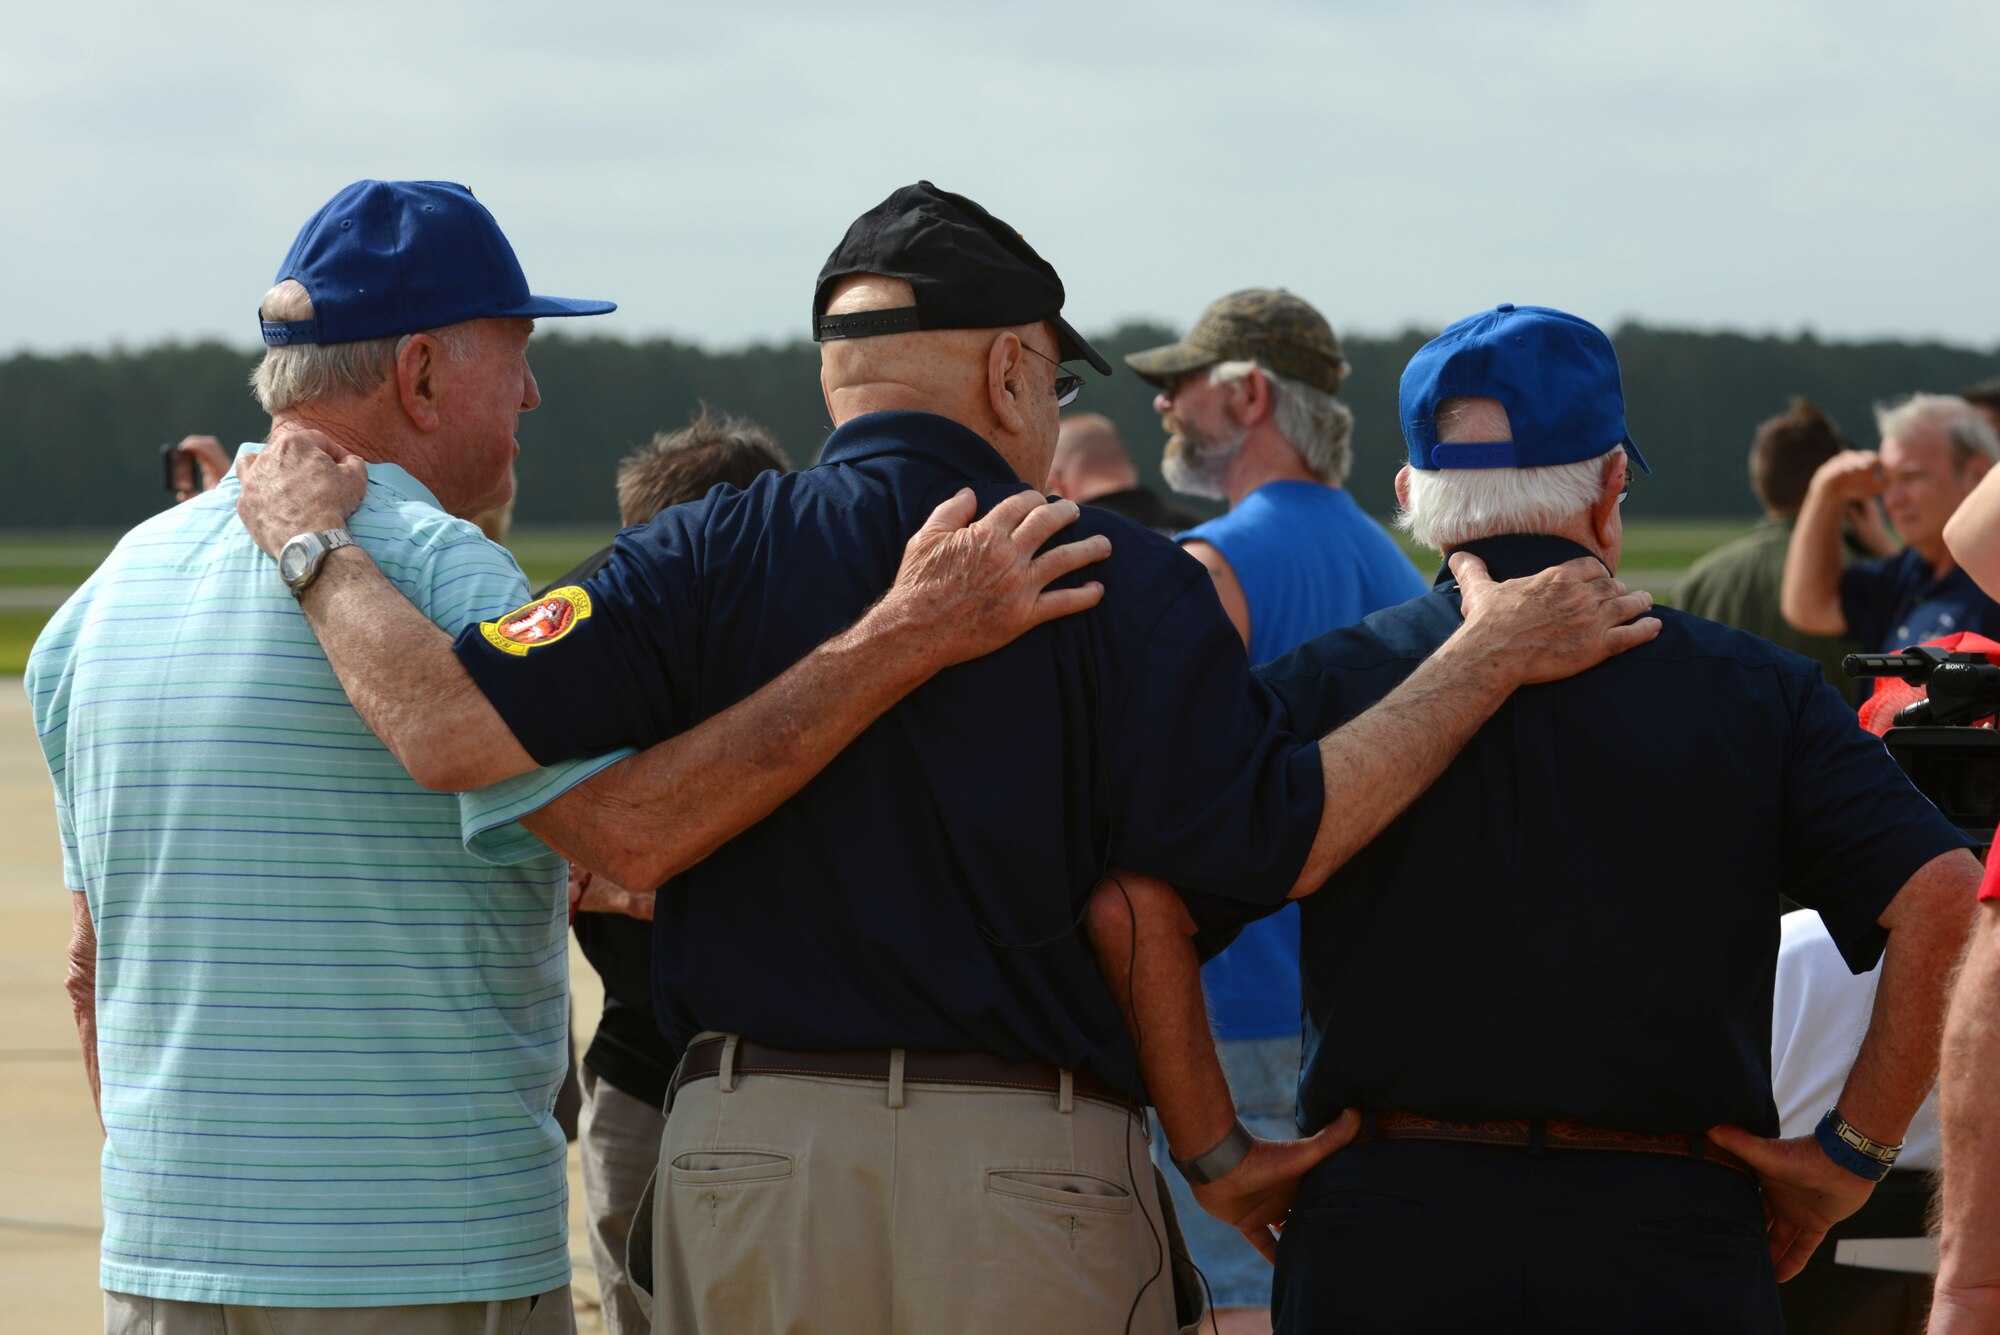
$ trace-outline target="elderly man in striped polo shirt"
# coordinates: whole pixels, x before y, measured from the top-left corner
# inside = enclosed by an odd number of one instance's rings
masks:
[[[608,312],[612,304],[532,296],[499,226],[463,187],[427,182],[361,182],[341,192],[302,230],[261,309],[268,352],[253,381],[278,433],[306,427],[354,453],[341,467],[360,503],[346,529],[300,533],[273,567],[236,520],[236,471],[219,488],[140,525],[50,623],[31,656],[27,684],[52,777],[76,924],[71,992],[104,1128],[102,1272],[108,1332],[571,1332],[563,1138],[550,1113],[564,1065],[567,1004],[563,867],[544,840],[625,884],[650,887],[768,812],[896,699],[948,663],[986,652],[1046,618],[1095,603],[1096,588],[1041,593],[1047,582],[1105,554],[1102,538],[1033,569],[1030,557],[1077,510],[1028,495],[970,526],[970,493],[947,503],[910,542],[905,578],[861,620],[731,711],[653,749],[568,763],[455,797],[451,761],[412,772],[365,727],[293,601],[330,550],[358,543],[423,612],[451,633],[523,603],[527,583],[511,559],[463,518],[507,499],[517,417],[540,401],[524,354],[534,318]],[[579,609],[558,596],[522,637],[566,635]],[[394,655],[387,643],[336,648]]]

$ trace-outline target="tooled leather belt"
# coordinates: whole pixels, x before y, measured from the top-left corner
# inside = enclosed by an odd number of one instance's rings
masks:
[[[1701,1133],[1653,1133],[1608,1129],[1566,1119],[1536,1119],[1460,1121],[1431,1117],[1402,1110],[1381,1110],[1362,1114],[1362,1128],[1354,1143],[1370,1141],[1424,1140],[1518,1147],[1534,1152],[1583,1150],[1610,1151],[1675,1156],[1719,1164],[1755,1178],[1754,1171],[1737,1156],[1708,1142]]]

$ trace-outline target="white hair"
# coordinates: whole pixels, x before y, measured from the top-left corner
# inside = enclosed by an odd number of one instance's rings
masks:
[[[1975,453],[1991,461],[2000,461],[2000,437],[1972,404],[1957,396],[1917,393],[1893,404],[1876,403],[1874,410],[1878,434],[1885,439],[1892,436],[1907,440],[1912,429],[1922,424],[1933,425],[1943,433],[1953,448],[1955,465],[1961,466]]]
[[[1350,468],[1353,419],[1350,409],[1333,395],[1292,378],[1280,375],[1258,361],[1241,360],[1218,363],[1210,370],[1209,379],[1212,384],[1235,384],[1246,378],[1253,367],[1262,372],[1272,388],[1274,422],[1279,433],[1298,451],[1310,470],[1328,485],[1339,486]]]
[[[1623,450],[1621,445],[1602,456],[1572,463],[1538,467],[1430,470],[1411,468],[1407,475],[1407,500],[1395,518],[1395,524],[1427,548],[1441,552],[1481,538],[1507,533],[1552,533],[1568,527],[1599,500],[1605,470]],[[1440,443],[1460,441],[1497,442],[1513,440],[1504,406],[1491,399],[1449,399],[1438,406],[1436,435]]]
[[[368,395],[387,379],[399,354],[414,333],[353,342],[268,346],[248,382],[265,413],[274,414],[324,399]],[[291,321],[312,319],[314,311],[310,294],[295,280],[287,279],[270,290],[259,305],[261,319]],[[438,339],[450,361],[471,361],[478,353],[463,323],[428,332]]]

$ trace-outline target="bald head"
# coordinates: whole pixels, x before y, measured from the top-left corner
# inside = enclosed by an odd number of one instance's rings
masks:
[[[1100,413],[1074,414],[1062,420],[1046,490],[1080,504],[1110,493],[1134,489],[1140,481],[1115,425]]]
[[[887,411],[919,411],[946,417],[984,437],[1013,466],[1021,478],[1037,484],[1046,473],[1055,438],[1058,413],[1052,386],[1058,371],[1050,360],[1058,351],[1054,330],[1046,321],[1004,329],[936,329],[821,342],[823,394],[836,427],[864,414]],[[907,280],[858,273],[839,280],[829,295],[824,314],[838,315],[914,305],[914,293]]]

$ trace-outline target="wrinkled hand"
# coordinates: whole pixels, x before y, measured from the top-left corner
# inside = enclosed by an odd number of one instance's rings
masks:
[[[615,913],[646,921],[654,919],[657,891],[634,891],[618,885],[577,863],[569,865],[569,918],[572,923],[579,912]]]
[[[274,557],[287,541],[303,532],[341,526],[360,504],[367,488],[366,463],[321,433],[303,428],[280,429],[261,453],[245,455],[238,468],[242,489],[237,508],[240,520],[261,549]]]
[[[192,434],[183,438],[176,447],[177,452],[190,456],[198,469],[201,492],[213,490],[230,469],[230,459],[216,436]],[[176,503],[187,500],[199,493],[192,490],[182,489],[175,492]]]
[[[1831,1226],[1855,1212],[1870,1196],[1874,1185],[1834,1163],[1811,1136],[1783,1139],[1764,1139],[1732,1125],[1714,1127],[1706,1134],[1710,1142],[1742,1158],[1757,1174],[1767,1222],[1770,1251],[1778,1282],[1788,1281],[1802,1269]]]
[[[975,522],[975,494],[967,488],[942,503],[909,541],[895,583],[878,606],[879,612],[920,627],[942,666],[966,661],[998,649],[1035,625],[1096,606],[1104,587],[1094,581],[1070,589],[1048,590],[1049,583],[1110,555],[1109,539],[1099,534],[1036,554],[1053,536],[1079,518],[1079,507],[1066,499],[1049,503],[1033,491],[1023,491],[1000,502]]]
[[[1662,625],[1657,617],[1641,617],[1654,605],[1651,595],[1642,590],[1629,592],[1595,558],[1579,558],[1527,578],[1495,582],[1477,557],[1458,551],[1449,558],[1450,570],[1460,586],[1467,644],[1485,657],[1505,663],[1521,685],[1567,678],[1657,636]]]
[[[1817,469],[1810,483],[1810,488],[1844,501],[1865,499],[1883,494],[1887,488],[1887,480],[1878,455],[1875,451],[1849,450],[1834,455]]]
[[[1194,1197],[1207,1213],[1237,1228],[1268,1262],[1276,1263],[1277,1240],[1271,1229],[1282,1231],[1301,1178],[1322,1160],[1351,1142],[1361,1127],[1359,1112],[1349,1109],[1310,1138],[1292,1141],[1273,1141],[1257,1138],[1242,1162],[1215,1182],[1191,1187]]]

